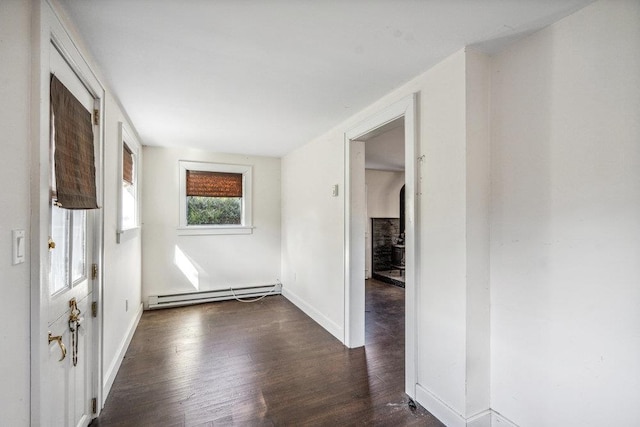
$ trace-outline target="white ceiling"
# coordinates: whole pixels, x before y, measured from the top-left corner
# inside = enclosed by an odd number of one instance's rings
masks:
[[[489,53],[499,50],[509,42],[543,27],[588,4],[593,0],[226,0],[59,0],[79,30],[109,85],[127,112],[145,145],[187,146],[221,152],[281,156],[319,135],[466,45],[474,45]]]

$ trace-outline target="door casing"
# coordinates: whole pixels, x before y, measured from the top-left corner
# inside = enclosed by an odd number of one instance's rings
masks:
[[[417,331],[416,296],[420,270],[415,260],[419,259],[417,239],[419,229],[416,198],[417,194],[417,115],[416,110],[418,93],[413,93],[372,115],[345,133],[345,223],[344,320],[344,344],[351,348],[359,347],[365,345],[364,238],[364,231],[366,227],[366,215],[363,190],[364,186],[364,143],[359,138],[399,118],[404,118],[405,134],[405,204],[406,208],[405,249],[406,253],[405,286],[405,391],[410,397],[415,398],[417,379],[416,363],[417,359]]]

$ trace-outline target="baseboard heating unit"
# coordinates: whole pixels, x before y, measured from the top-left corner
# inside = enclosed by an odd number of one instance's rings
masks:
[[[149,296],[148,301],[148,309],[156,309],[181,306],[211,302],[236,299],[240,299],[245,301],[270,295],[282,294],[282,283],[268,285],[244,287],[233,288],[187,293]]]

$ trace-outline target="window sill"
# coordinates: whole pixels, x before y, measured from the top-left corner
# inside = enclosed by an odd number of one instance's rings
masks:
[[[252,234],[254,227],[250,226],[183,226],[177,228],[177,235],[226,235],[233,235]]]
[[[137,235],[141,227],[139,226],[134,226],[136,227],[129,228],[122,230],[118,230],[116,233],[116,241],[118,244],[124,241],[129,239],[134,236]]]

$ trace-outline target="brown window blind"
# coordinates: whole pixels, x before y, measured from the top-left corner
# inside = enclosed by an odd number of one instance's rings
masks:
[[[133,167],[134,163],[133,154],[127,145],[123,143],[123,181],[133,185]]]
[[[53,137],[56,191],[56,200],[60,206],[66,209],[98,209],[96,191],[96,178],[94,148],[94,143],[91,114],[55,76],[51,75],[50,91],[51,111],[51,126],[53,130]]]
[[[186,192],[187,196],[224,197],[242,197],[242,174],[236,173],[229,173],[202,171],[198,171],[186,170]]]

